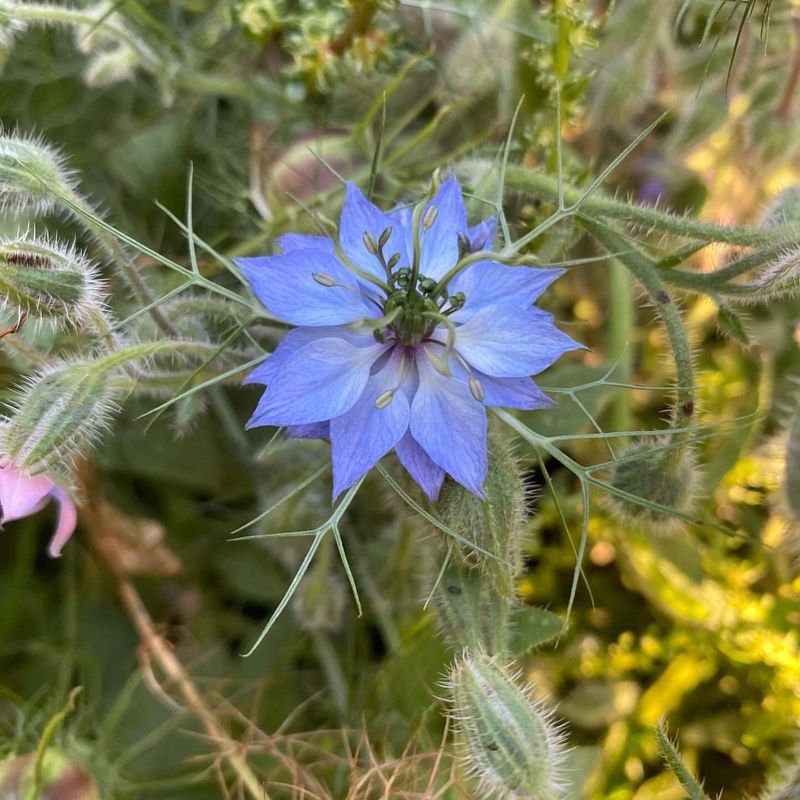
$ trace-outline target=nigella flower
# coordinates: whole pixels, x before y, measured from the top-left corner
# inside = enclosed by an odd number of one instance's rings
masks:
[[[62,548],[74,532],[77,521],[77,510],[75,504],[67,492],[44,474],[32,475],[17,466],[7,457],[0,459],[0,524],[27,517],[40,511],[51,499],[55,499],[59,505],[56,528],[48,547],[48,554],[55,559],[60,556]]]
[[[534,409],[553,405],[529,377],[551,365],[561,354],[581,346],[554,326],[552,316],[531,304],[563,271],[508,265],[492,260],[493,218],[469,228],[459,183],[452,177],[414,208],[382,212],[349,182],[336,241],[324,237],[287,234],[279,238],[280,255],[237,260],[259,300],[274,314],[294,326],[267,360],[252,371],[246,382],[266,384],[266,390],[247,426],[286,426],[289,436],[331,439],[335,498],[392,450],[429,498],[436,499],[446,473],[480,497],[487,468],[487,405]]]

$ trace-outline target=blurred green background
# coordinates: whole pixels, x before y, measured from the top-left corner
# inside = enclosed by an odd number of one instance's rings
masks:
[[[554,175],[558,96],[566,182],[583,186],[662,113],[667,117],[605,182],[606,192],[709,220],[760,226],[780,193],[798,184],[800,4],[704,0],[508,0],[489,2],[257,0],[230,2],[128,0],[66,7],[1,0],[0,5],[0,117],[6,129],[39,135],[63,150],[84,191],[119,229],[183,264],[188,260],[185,237],[158,204],[184,219],[189,163],[194,171],[193,229],[225,256],[270,252],[273,239],[285,231],[314,231],[307,208],[336,219],[342,195],[327,166],[365,186],[377,146],[382,150],[375,200],[386,205],[419,192],[439,166],[469,174],[478,159],[499,162],[519,102],[509,153],[512,162]],[[160,399],[131,398],[82,470],[90,509],[60,562],[44,555],[54,510],[8,525],[0,538],[0,766],[0,797],[14,797],[21,767],[39,747],[47,780],[72,776],[52,798],[213,798],[242,796],[241,776],[223,757],[228,747],[180,691],[180,680],[190,680],[221,731],[243,745],[241,754],[274,798],[473,797],[475,789],[455,769],[437,686],[453,657],[423,601],[442,554],[433,532],[372,474],[346,516],[342,529],[365,607],[359,619],[334,549],[323,550],[290,607],[255,654],[242,658],[279,601],[304,551],[295,539],[229,542],[230,535],[327,461],[327,445],[242,430],[259,392],[233,383],[189,396],[158,417],[139,418]],[[725,800],[754,796],[792,752],[800,719],[800,534],[786,497],[786,447],[798,402],[800,300],[785,299],[731,312],[744,326],[736,338],[710,298],[687,295],[680,300],[697,361],[701,422],[716,425],[701,444],[700,517],[727,526],[729,535],[701,526],[662,532],[618,518],[601,494],[593,496],[585,570],[567,634],[522,657],[519,666],[569,725],[573,796],[614,800],[671,800],[686,796],[660,759],[652,726],[666,714],[688,766]],[[653,311],[606,259],[575,268],[550,291],[545,304],[590,352],[572,355],[540,378],[544,388],[595,384],[574,396],[560,394],[557,410],[521,415],[542,435],[592,433],[592,418],[608,431],[661,428],[674,368]],[[552,493],[534,454],[519,444],[530,492],[527,557],[518,588],[525,601],[564,616],[576,557],[559,515],[580,531],[581,496],[573,474],[551,461]],[[328,475],[258,524],[261,532],[312,528],[329,514]],[[0,343],[3,396],[31,369],[23,346],[68,353],[76,344],[65,335],[25,331]],[[550,229],[534,246],[542,261],[597,256],[573,224]],[[548,201],[511,189],[503,203],[512,232],[521,237],[554,210]],[[567,450],[586,464],[609,459],[606,441],[578,437]],[[144,616],[183,672],[171,675],[136,625]],[[720,266],[737,251],[720,245],[690,257],[695,271]],[[171,274],[143,258],[144,273],[159,293],[173,288]],[[109,271],[114,307],[122,318],[137,308]],[[36,227],[78,236],[74,222],[54,216]],[[216,259],[200,253],[203,275],[226,280]],[[632,390],[599,381],[615,363]],[[74,686],[83,686],[71,712],[59,717]],[[11,236],[20,223],[5,215],[1,232]],[[144,603],[138,619],[126,588]],[[475,202],[476,219],[492,211]]]

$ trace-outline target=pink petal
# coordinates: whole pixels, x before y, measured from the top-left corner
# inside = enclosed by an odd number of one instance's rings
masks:
[[[53,485],[50,495],[59,503],[59,508],[56,529],[48,547],[48,554],[53,558],[60,558],[62,549],[75,530],[77,522],[77,508],[70,495],[60,486]]]
[[[47,496],[53,487],[53,483],[46,475],[29,476],[26,472],[15,467],[11,462],[0,468],[0,518],[5,522],[24,518],[40,510],[46,502]]]

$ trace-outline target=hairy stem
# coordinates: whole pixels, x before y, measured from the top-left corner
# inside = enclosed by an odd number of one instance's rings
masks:
[[[797,231],[787,226],[771,228],[739,227],[726,226],[672,214],[647,207],[630,204],[594,194],[581,202],[581,209],[587,214],[630,223],[667,234],[696,239],[706,242],[723,242],[728,244],[744,246],[761,246],[774,245],[779,239],[787,243],[797,238]],[[556,179],[518,165],[508,164],[505,176],[505,185],[507,189],[521,190],[557,203],[559,198],[559,187]],[[579,189],[564,186],[564,199],[568,207],[581,201],[582,194]]]
[[[631,251],[627,239],[610,227],[592,220],[581,218],[580,222],[590,234],[610,252],[619,252],[618,258],[645,289],[657,309],[666,329],[675,360],[677,385],[673,422],[674,427],[685,427],[691,423],[695,406],[694,370],[688,336],[680,313],[664,287],[661,278],[661,274],[654,264],[638,251]]]

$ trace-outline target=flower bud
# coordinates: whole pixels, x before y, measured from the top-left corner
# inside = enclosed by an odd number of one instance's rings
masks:
[[[491,583],[484,580],[479,570],[462,564],[450,563],[441,575],[436,576],[437,584],[432,599],[440,631],[452,647],[458,649],[483,650],[492,654],[502,653],[505,649],[508,632],[508,599],[494,591]]]
[[[72,460],[94,440],[105,426],[108,415],[114,410],[116,393],[113,382],[109,380],[109,367],[103,360],[95,362],[62,363],[48,368],[34,376],[16,397],[16,409],[5,430],[4,438],[5,450],[17,466],[32,473],[47,471]]]
[[[788,225],[797,225],[800,221],[800,186],[794,186],[786,189],[781,192],[768,212],[763,222],[763,227],[782,227]]]
[[[694,506],[700,476],[692,447],[666,438],[662,441],[644,441],[635,445],[618,460],[614,468],[611,483],[613,487],[652,504],[688,514]],[[634,500],[612,495],[609,499],[613,509],[626,519],[660,525],[667,529],[677,523],[666,511],[638,504]]]
[[[96,267],[75,249],[44,239],[38,239],[24,235],[19,238],[0,240],[0,296],[20,314],[57,323],[83,324],[100,303],[100,286]]]
[[[749,299],[756,301],[787,298],[796,296],[800,290],[800,248],[794,247],[788,249],[777,258],[767,264],[755,278],[753,282],[756,288],[753,294]]]
[[[488,471],[484,487],[486,498],[484,502],[471,492],[455,482],[446,482],[441,491],[437,506],[441,518],[447,525],[484,550],[495,555],[497,559],[490,559],[476,551],[469,554],[470,560],[479,560],[483,570],[491,576],[498,591],[505,596],[513,595],[515,578],[521,568],[522,540],[526,533],[525,518],[525,488],[522,478],[520,465],[508,441],[497,434],[490,438]]]
[[[777,779],[771,782],[760,796],[758,800],[796,800],[800,795],[800,748],[795,748],[792,759],[784,765]]]
[[[48,213],[53,209],[55,195],[59,192],[71,194],[74,183],[71,171],[65,168],[63,158],[56,150],[37,139],[10,134],[0,135],[0,207],[17,214],[28,213],[39,215]]]
[[[554,800],[562,794],[562,765],[565,755],[563,730],[552,720],[552,712],[531,698],[530,692],[521,688],[506,668],[482,652],[467,655],[457,662],[451,672],[448,684],[454,717],[458,725],[458,733],[465,765],[480,782],[480,796],[492,795],[509,800]]]

